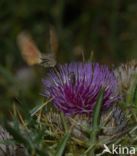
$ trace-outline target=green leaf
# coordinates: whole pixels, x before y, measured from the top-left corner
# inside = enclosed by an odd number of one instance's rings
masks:
[[[137,107],[137,82],[134,89],[133,97],[133,101]]]
[[[70,135],[69,131],[68,133],[66,133],[57,146],[57,150],[55,156],[62,156],[65,148],[68,140],[70,136]]]
[[[96,145],[97,139],[97,135],[100,129],[100,116],[101,118],[100,114],[102,103],[104,94],[104,90],[102,89],[101,89],[97,99],[97,101],[93,111],[93,115],[92,126],[90,132],[90,145],[89,149],[85,152],[88,152],[88,155],[90,155],[94,156],[94,152],[95,148],[94,146]]]

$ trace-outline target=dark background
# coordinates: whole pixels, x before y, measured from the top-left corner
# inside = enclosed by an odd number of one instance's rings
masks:
[[[93,60],[103,63],[110,64],[118,64],[132,59],[136,59],[137,53],[137,0],[72,0],[17,0],[1,0],[0,3],[0,93],[0,97],[2,108],[6,110],[5,106],[10,104],[17,103],[20,105],[30,105],[37,104],[39,102],[41,91],[41,80],[44,75],[43,69],[36,67],[28,67],[22,58],[16,42],[17,35],[26,29],[33,37],[38,46],[43,52],[47,52],[47,46],[49,41],[48,34],[50,24],[54,27],[57,34],[59,45],[59,50],[57,57],[58,62],[69,62],[77,60],[77,55],[78,49],[83,49],[87,60],[92,50],[94,53]],[[21,74],[23,69],[28,72],[22,75]],[[18,76],[22,78],[18,84]],[[25,78],[22,77],[25,75]]]

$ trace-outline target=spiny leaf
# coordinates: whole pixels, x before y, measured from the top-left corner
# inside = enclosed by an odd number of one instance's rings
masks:
[[[14,137],[14,139],[20,143],[24,144],[26,148],[27,146],[29,150],[30,148],[31,150],[32,146],[29,140],[22,136],[22,134],[17,130],[10,125],[6,123],[5,126],[5,127],[10,134]]]

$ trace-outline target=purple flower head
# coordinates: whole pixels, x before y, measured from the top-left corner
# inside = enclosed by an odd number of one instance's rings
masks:
[[[100,65],[96,63],[69,63],[71,64],[60,65],[56,68],[50,70],[46,77],[43,81],[44,87],[44,96],[48,98],[52,98],[53,99],[53,103],[59,110],[63,111],[66,115],[85,114],[91,114],[96,103],[97,97],[99,93],[101,88],[103,87],[105,91],[104,94],[103,105],[103,109],[106,109],[110,107],[112,103],[116,102],[119,100],[119,96],[117,92],[117,81],[115,77],[113,72],[106,66],[104,65]]]

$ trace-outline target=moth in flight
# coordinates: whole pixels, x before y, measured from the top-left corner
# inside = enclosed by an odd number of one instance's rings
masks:
[[[54,31],[52,30],[54,29],[50,29],[50,46],[51,52],[46,54],[41,53],[41,52],[36,45],[32,38],[30,34],[25,32],[21,32],[17,37],[17,42],[23,58],[26,62],[27,64],[31,66],[31,65],[40,64],[45,67],[54,67],[56,64],[56,58],[55,60],[57,50],[58,48],[58,44],[56,35]]]

